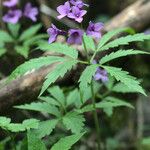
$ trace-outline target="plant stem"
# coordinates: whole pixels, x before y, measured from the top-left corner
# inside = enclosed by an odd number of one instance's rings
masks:
[[[93,113],[95,125],[97,133],[97,138],[98,150],[102,149],[101,148],[100,143],[100,129],[99,125],[98,116],[96,109],[95,95],[94,92],[93,82],[92,81],[90,85],[91,89],[92,97],[92,102],[94,110]],[[84,40],[84,37],[83,40],[84,49],[86,53],[88,62],[90,63],[88,64],[92,63],[90,61],[90,59],[87,48],[86,49],[86,44]]]
[[[14,137],[10,132],[9,134],[11,139],[12,145],[14,150],[17,150],[15,142]]]
[[[94,108],[93,113],[95,125],[97,133],[97,138],[98,150],[102,149],[101,148],[100,143],[100,129],[99,125],[98,116],[96,109],[95,95],[94,92],[93,81],[91,84],[92,100],[93,108]]]

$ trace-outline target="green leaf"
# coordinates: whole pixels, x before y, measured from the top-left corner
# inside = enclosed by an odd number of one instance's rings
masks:
[[[120,68],[105,66],[102,67],[112,76],[116,78],[116,80],[121,82],[131,89],[132,89],[138,92],[144,94],[142,95],[146,95],[145,91],[143,89],[140,85],[140,82],[134,77],[130,75],[129,74],[127,71],[124,71]]]
[[[60,116],[60,113],[58,109],[57,108],[57,107],[50,105],[49,104],[44,102],[45,103],[37,102],[39,103],[32,102],[34,103],[28,104],[17,106],[15,106],[15,108],[28,110],[42,112],[51,114],[58,117]]]
[[[113,52],[103,57],[99,62],[101,64],[103,64],[115,59],[118,58],[130,55],[143,54],[149,54],[149,53],[137,50],[130,49],[128,50],[119,50],[115,52]]]
[[[63,92],[60,88],[59,86],[55,86],[53,87],[52,87],[47,90],[59,103],[60,104],[65,107],[65,102],[66,104],[65,100],[65,96]]]
[[[51,134],[51,133],[57,124],[59,120],[55,119],[51,120],[49,120],[41,122],[40,121],[39,128],[38,129],[33,131],[36,136],[40,138],[42,138]]]
[[[0,30],[0,41],[5,42],[13,42],[14,40],[6,31]]]
[[[81,105],[81,101],[80,94],[78,89],[74,89],[73,91],[69,92],[69,93],[66,100],[67,104],[67,106],[70,106],[71,104],[75,104],[76,107],[77,105],[77,107]]]
[[[46,146],[45,145],[42,141],[42,140],[37,137],[33,132],[29,131],[27,133],[28,149],[29,150],[46,150]]]
[[[103,46],[113,37],[122,32],[128,32],[128,31],[132,29],[130,28],[118,28],[120,29],[116,29],[109,32],[105,34],[103,34],[105,35],[101,37],[103,38],[101,38],[99,43],[98,46],[98,50]]]
[[[66,127],[67,129],[72,131],[72,133],[76,133],[74,134],[79,133],[83,130],[85,120],[83,116],[84,115],[81,115],[76,112],[70,112],[66,114],[63,118],[63,123]]]
[[[96,108],[105,109],[110,109],[111,112],[112,110],[112,108],[119,107],[123,106],[128,107],[133,109],[134,108],[130,103],[126,102],[124,102],[126,101],[118,98],[112,97],[106,97],[104,100],[98,103],[96,103]],[[79,110],[76,110],[81,113],[93,111],[94,110],[93,105],[89,104],[91,105],[88,105]]]
[[[7,51],[5,48],[0,48],[0,57],[4,55]]]
[[[28,58],[30,48],[27,46],[15,46],[15,48],[16,52],[25,58]]]
[[[32,59],[26,62],[18,67],[13,71],[9,77],[9,80],[12,80],[20,76],[24,75],[28,72],[33,71],[31,70],[36,70],[43,66],[47,66],[56,62],[60,62],[65,60],[64,58],[55,56],[49,56],[47,57],[43,57]]]
[[[67,136],[62,138],[55,144],[54,145],[51,149],[52,150],[70,150],[73,145],[78,141],[82,138],[81,137],[85,134],[85,132],[83,133],[76,134],[69,136]]]
[[[138,33],[140,34],[131,35],[127,35],[129,36],[119,38],[111,42],[110,42],[98,50],[100,50],[101,51],[111,49],[109,48],[113,48],[123,45],[127,45],[131,42],[140,41],[142,41],[150,39],[150,35],[146,35],[143,33]]]
[[[14,38],[17,38],[19,34],[19,32],[21,25],[19,24],[13,24],[9,23],[8,26],[8,28]]]
[[[92,80],[93,76],[94,76],[98,66],[96,65],[89,65],[91,66],[87,66],[85,70],[83,71],[82,75],[81,75],[79,80],[80,84],[79,86],[81,90],[82,91],[88,87],[88,84],[90,84]]]
[[[112,89],[113,92],[122,93],[137,93],[137,90],[130,88],[129,87],[122,83],[117,83]]]
[[[83,37],[86,45],[86,47],[87,49],[95,51],[96,49],[94,41],[92,37],[88,36],[87,36],[85,33]]]
[[[61,64],[57,65],[55,69],[46,76],[46,79],[42,87],[42,89],[40,93],[40,96],[44,93],[46,89],[60,77],[63,77],[67,72],[68,71],[72,69],[72,67],[76,65],[77,63],[77,61],[76,60],[72,60],[70,61],[66,61]]]
[[[49,51],[62,54],[66,55],[74,59],[77,59],[78,57],[78,51],[73,48],[72,47],[65,44],[58,43],[54,43],[50,44],[47,42],[39,42],[38,47],[39,49],[45,51]]]
[[[9,118],[4,117],[0,117],[0,127],[4,127],[9,125],[11,121],[11,119]]]
[[[29,28],[22,33],[19,39],[21,41],[27,40],[28,39],[34,36],[40,29],[42,27],[41,24],[36,24],[38,25],[35,25]]]
[[[42,96],[38,98],[43,101],[44,101],[49,104],[52,105],[56,106],[60,106],[60,104],[53,98],[49,96],[43,97]]]
[[[24,120],[22,124],[27,130],[31,129],[32,128],[33,129],[37,129],[39,125],[39,120],[35,119],[26,119],[28,120]]]
[[[41,40],[49,37],[48,36],[47,34],[37,34],[39,35],[34,35],[36,36],[32,37],[29,39],[23,42],[25,43],[22,43],[26,46],[31,46],[37,43],[40,43],[40,39]]]

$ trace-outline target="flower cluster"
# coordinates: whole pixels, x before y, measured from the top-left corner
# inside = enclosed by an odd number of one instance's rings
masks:
[[[30,19],[35,22],[37,19],[38,11],[37,7],[32,7],[32,4],[31,3],[27,3],[24,8],[24,10],[22,11],[19,9],[17,9],[17,5],[19,0],[7,0],[9,1],[5,1],[3,2],[3,6],[4,6],[10,9],[8,11],[3,17],[3,21],[9,23],[16,24],[19,20],[20,18],[24,16],[25,17]]]
[[[86,5],[82,0],[70,0],[64,3],[64,4],[57,7],[57,10],[59,14],[58,19],[62,19],[62,18],[66,17],[79,23],[82,23],[84,15],[88,12],[85,9],[84,11],[84,6],[88,7],[87,3]],[[82,43],[82,38],[84,34],[84,31],[76,28],[77,29],[70,29],[68,32],[68,36],[67,43],[70,44],[76,44],[81,45]],[[96,23],[90,22],[88,27],[86,31],[86,33],[87,35],[97,39],[100,39],[101,37],[101,31],[103,28],[103,23]],[[67,33],[59,29],[54,25],[52,23],[52,25],[47,31],[47,32],[50,36],[49,41],[49,43],[55,42],[56,39],[58,35],[61,35]]]
[[[108,81],[108,74],[106,70],[102,69],[99,67],[98,67],[94,76],[94,78],[96,81],[100,80],[104,83]],[[93,64],[97,64],[97,61],[95,60],[93,60]]]

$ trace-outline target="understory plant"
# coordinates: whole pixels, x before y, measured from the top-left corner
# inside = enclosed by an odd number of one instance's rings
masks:
[[[72,20],[77,21],[82,28],[71,29],[67,32],[59,29],[53,24],[47,31],[50,36],[48,42],[43,40],[35,43],[39,46],[36,48],[46,52],[53,52],[54,55],[36,58],[27,61],[15,69],[9,77],[9,81],[13,80],[28,73],[38,69],[44,66],[55,65],[54,69],[48,73],[43,84],[38,98],[40,101],[14,107],[20,109],[40,112],[48,115],[47,120],[43,121],[35,119],[26,120],[21,124],[11,124],[9,118],[1,117],[0,120],[0,127],[5,130],[11,132],[16,132],[27,131],[27,136],[21,143],[20,149],[37,150],[43,150],[47,149],[45,144],[42,139],[53,134],[53,130],[63,130],[61,131],[67,135],[62,137],[55,144],[49,145],[48,149],[55,150],[69,150],[78,141],[84,136],[93,132],[88,129],[86,125],[87,117],[85,117],[87,113],[93,113],[93,118],[95,125],[96,140],[97,142],[95,149],[104,149],[105,145],[101,136],[101,117],[99,114],[99,110],[104,111],[109,116],[111,116],[115,108],[123,106],[133,109],[134,108],[131,104],[124,100],[115,96],[115,93],[140,93],[146,96],[146,92],[141,86],[140,80],[129,74],[129,72],[125,71],[121,68],[109,65],[113,60],[130,55],[145,54],[150,54],[147,52],[135,49],[127,49],[122,46],[128,45],[132,42],[140,42],[150,39],[150,35],[146,35],[142,33],[135,34],[131,28],[119,28],[108,32],[102,35],[102,31],[104,27],[103,23],[94,23],[91,21],[85,32],[82,23],[84,15],[88,12],[83,9],[89,6],[80,0],[70,0],[61,5],[56,9],[59,13],[58,19],[62,19],[63,17],[67,17]],[[54,84],[57,80],[64,77],[66,73],[74,69],[75,71],[77,65],[81,65],[84,66],[84,70],[80,73],[80,77],[74,86],[67,90]],[[57,35],[63,35],[67,37],[66,43],[64,44],[57,42]],[[80,57],[79,50],[75,48],[77,45],[81,45],[84,57]],[[119,36],[125,33],[125,36]]]

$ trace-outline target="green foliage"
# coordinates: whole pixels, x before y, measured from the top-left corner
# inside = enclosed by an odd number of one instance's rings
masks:
[[[4,55],[5,54],[7,50],[4,48],[0,48],[0,57]]]
[[[72,60],[70,61],[66,61],[61,64],[57,65],[55,69],[46,76],[46,79],[42,87],[42,89],[40,93],[41,96],[49,86],[56,81],[59,77],[63,77],[67,72],[68,71],[72,69],[72,67],[76,65],[77,63],[77,61],[76,60]]]
[[[37,137],[36,134],[32,133],[34,132],[28,131],[27,134],[27,140],[28,146],[28,150],[46,150],[46,147],[42,140]]]
[[[42,138],[51,134],[53,130],[56,126],[59,120],[57,119],[53,119],[51,120],[43,121],[39,123],[39,125],[38,129],[37,129],[33,131],[32,131],[37,137]]]
[[[117,38],[117,39],[112,41],[112,42],[107,43],[107,44],[100,48],[100,51],[107,50],[111,48],[113,48],[123,45],[127,45],[132,42],[138,41],[142,41],[150,39],[150,35],[146,35],[143,33],[139,33],[139,34],[124,36],[126,37]]]
[[[28,119],[23,121],[22,124],[18,123],[11,123],[11,119],[9,118],[4,117],[0,117],[0,127],[5,130],[13,132],[18,132],[25,131],[31,129],[37,129],[39,124],[39,120],[33,119]]]
[[[60,87],[56,86],[55,86],[53,87],[48,89],[48,92],[56,99],[58,103],[64,107],[65,107],[65,96],[61,88],[60,90]]]
[[[58,117],[60,116],[60,112],[58,111],[57,107],[51,105],[45,102],[44,103],[40,102],[35,103],[34,101],[33,103],[29,104],[22,105],[18,106],[15,106],[15,108],[27,110],[29,110],[41,112],[48,113]]]
[[[92,80],[92,78],[94,75],[97,69],[97,65],[90,65],[89,67],[88,65],[81,75],[79,80],[80,84],[79,86],[81,90],[82,91],[88,87],[88,84],[90,84]]]
[[[43,57],[32,59],[24,63],[18,67],[13,71],[9,77],[9,80],[12,80],[18,77],[26,74],[27,73],[33,71],[31,70],[36,70],[43,66],[47,66],[51,64],[56,62],[60,62],[64,60],[64,58],[55,56],[49,56],[47,57]]]
[[[71,132],[76,134],[79,133],[83,130],[85,120],[84,117],[76,112],[70,112],[66,114],[63,118],[63,122],[67,129],[73,131]]]
[[[0,30],[0,41],[3,42],[13,42],[14,40],[13,39],[6,31]]]
[[[118,28],[120,29],[116,29],[111,31],[107,33],[103,36],[102,37],[100,40],[99,44],[98,45],[98,50],[102,49],[100,48],[102,47],[113,37],[122,32],[127,32],[131,30],[130,28]]]
[[[35,25],[25,30],[21,35],[19,39],[21,41],[23,41],[28,39],[34,36],[39,30],[41,28],[41,24],[36,24],[38,25]]]
[[[104,98],[103,101],[102,101],[98,103],[96,103],[96,108],[101,109],[106,109],[106,108],[111,110],[113,108],[123,106],[131,108],[135,108],[129,103],[128,103],[121,99],[114,97],[109,96],[109,97]],[[81,113],[92,111],[94,110],[93,105],[89,104],[91,105],[88,105],[84,107],[82,109],[76,110]]]
[[[24,45],[22,46],[15,46],[15,49],[17,53],[21,55],[25,58],[28,58],[30,47]]]
[[[137,93],[137,90],[130,88],[129,87],[122,83],[118,83],[112,88],[112,92],[123,93]]]
[[[19,31],[21,27],[21,25],[19,24],[13,24],[9,23],[8,26],[8,28],[11,34],[14,38],[17,38],[19,35]]]
[[[84,43],[85,41],[86,47],[87,49],[95,51],[96,47],[93,39],[91,38],[93,37],[87,36],[85,33],[83,37],[84,39]]]
[[[103,64],[113,60],[117,58],[118,58],[130,55],[144,54],[148,54],[149,53],[137,50],[130,49],[128,50],[119,50],[115,52],[113,52],[103,57],[99,62],[101,64]]]
[[[112,76],[115,77],[116,80],[121,82],[131,89],[135,90],[136,91],[145,95],[146,95],[146,94],[143,89],[140,85],[140,82],[134,77],[130,75],[129,74],[128,72],[124,71],[120,68],[105,66],[102,67]]]
[[[62,138],[55,144],[54,145],[51,149],[52,150],[70,150],[73,145],[78,141],[82,138],[81,137],[86,133],[84,132],[85,133],[80,133],[69,136],[67,136],[63,138]]]
[[[65,44],[57,43],[48,44],[47,41],[45,42],[39,42],[38,47],[40,50],[53,52],[63,54],[70,57],[74,59],[77,59],[78,57],[78,51],[73,48],[66,45]]]

